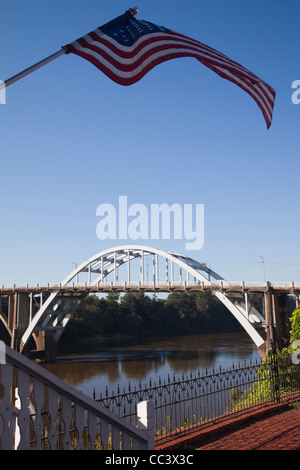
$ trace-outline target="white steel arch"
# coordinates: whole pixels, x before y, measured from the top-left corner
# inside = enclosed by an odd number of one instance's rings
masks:
[[[171,285],[180,283],[189,286],[190,282],[190,277],[194,277],[194,283],[206,285],[213,285],[221,280],[224,286],[230,284],[204,264],[185,256],[160,249],[139,245],[124,245],[104,250],[86,260],[77,267],[61,282],[60,286],[64,287],[77,285],[79,275],[87,275],[86,285],[93,286],[104,286],[110,275],[114,275],[110,285],[115,285],[119,284],[118,273],[123,264],[127,267],[125,276],[124,289],[132,283],[142,285],[146,291],[148,286],[156,287],[160,284]],[[67,323],[84,297],[72,299],[63,304],[59,297],[60,289],[52,293],[34,316],[21,339],[22,350],[34,331],[50,329],[54,331],[54,339],[58,341]],[[261,324],[264,320],[258,311],[254,309],[249,312],[242,303],[231,300],[222,292],[218,290],[212,292],[230,311],[243,327],[258,347],[263,344],[264,340],[254,327],[255,322]],[[151,281],[145,279],[145,259],[150,256],[152,257]],[[131,264],[135,260],[139,260],[139,279],[135,278],[132,282]],[[164,280],[160,278],[159,266],[165,262]],[[179,283],[174,276],[174,266],[179,270]]]

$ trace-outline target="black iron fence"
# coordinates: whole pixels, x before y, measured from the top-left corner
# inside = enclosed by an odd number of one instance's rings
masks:
[[[139,401],[149,400],[154,402],[156,426],[156,440],[158,441],[234,416],[254,407],[265,406],[271,403],[300,398],[300,365],[293,363],[289,355],[283,356],[271,355],[266,361],[233,366],[229,369],[224,370],[200,371],[196,374],[179,378],[174,376],[163,381],[159,378],[158,383],[140,384],[132,389],[129,384],[128,388],[121,393],[119,388],[109,396],[107,391],[105,396],[100,395],[98,399],[94,396],[97,401],[130,422],[136,425],[136,408]]]

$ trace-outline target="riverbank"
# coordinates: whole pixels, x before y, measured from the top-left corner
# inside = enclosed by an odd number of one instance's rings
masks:
[[[89,295],[81,304],[70,320],[61,338],[60,344],[75,344],[79,339],[86,338],[92,342],[91,338],[122,337],[154,338],[207,333],[221,333],[242,331],[242,327],[224,305],[216,298],[207,292],[175,292],[168,295],[167,299],[162,300],[154,296],[150,297],[141,292],[127,292],[121,297],[116,293],[109,293],[106,298],[100,298],[95,295]]]

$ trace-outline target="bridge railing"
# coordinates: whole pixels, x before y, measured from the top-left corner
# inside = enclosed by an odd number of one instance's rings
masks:
[[[5,450],[78,449],[100,449],[129,450],[154,449],[154,413],[152,404],[144,401],[138,404],[137,408],[138,418],[138,427],[127,422],[106,408],[75,389],[37,364],[6,346],[5,352],[0,363],[0,449]]]
[[[95,284],[92,282],[72,282],[66,285],[59,283],[41,283],[17,285],[0,285],[0,292],[5,293],[5,291],[31,291],[48,290],[55,291],[73,289],[78,289],[78,290],[87,288],[91,289],[116,287],[117,288],[144,287],[142,288],[164,287],[181,286],[185,288],[193,286],[208,286],[212,288],[215,287],[219,289],[225,287],[261,288],[283,288],[293,291],[293,289],[300,290],[300,282],[268,282],[246,281],[232,281],[229,283],[225,281],[216,281],[211,284],[204,283],[203,281],[194,280],[182,281],[175,280],[163,281],[151,281],[151,280],[140,282],[142,281],[111,281],[106,279]]]

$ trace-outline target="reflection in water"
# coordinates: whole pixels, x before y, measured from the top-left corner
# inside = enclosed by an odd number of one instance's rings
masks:
[[[148,386],[151,377],[152,384],[157,383],[160,377],[162,381],[167,380],[169,374],[173,380],[173,375],[180,379],[184,376],[197,374],[198,370],[202,371],[215,369],[220,367],[227,368],[239,362],[260,359],[255,345],[246,333],[235,333],[231,334],[211,334],[159,339],[132,339],[112,340],[105,342],[80,344],[80,353],[58,357],[57,362],[53,364],[44,364],[44,367],[78,389],[90,396],[96,391],[96,398],[108,388],[109,394],[119,386],[120,390],[127,389],[129,381],[132,388],[141,382],[143,387]]]

